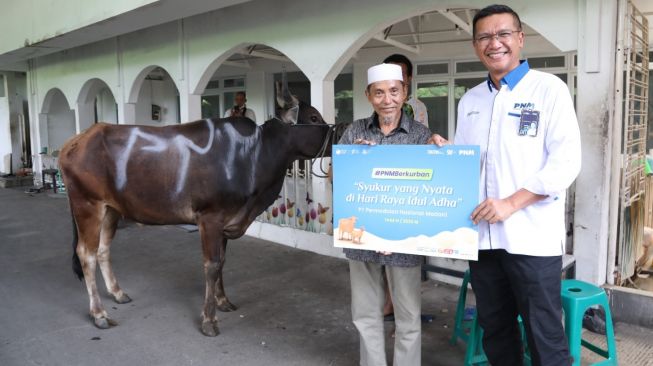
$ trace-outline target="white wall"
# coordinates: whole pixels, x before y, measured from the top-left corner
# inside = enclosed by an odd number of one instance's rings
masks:
[[[82,89],[90,79],[98,79],[105,83],[112,91],[114,95],[122,96],[123,83],[122,79],[121,64],[119,60],[119,43],[115,38],[83,46],[36,59],[32,71],[34,79],[31,85],[31,91],[35,96],[36,100],[30,102],[35,104],[36,109],[41,113],[44,99],[48,91],[54,88],[61,90],[71,104],[79,99]]]
[[[12,142],[10,129],[9,106],[9,102],[7,97],[6,80],[5,74],[0,74],[0,173],[8,173],[11,171],[11,167],[7,166],[5,156],[12,153]]]
[[[29,129],[26,125],[29,121],[29,116],[24,112],[23,105],[27,102],[28,98],[26,87],[26,75],[22,73],[12,73],[7,75],[7,86],[9,102],[12,143],[12,162],[13,172],[16,173],[18,169],[23,167],[23,163],[21,159],[23,154],[23,137],[29,142],[29,136],[22,136],[29,133]]]
[[[323,9],[318,1],[296,1],[290,1],[287,7],[280,7],[273,3],[257,1],[165,24],[36,59],[33,65],[37,71],[36,94],[44,97],[43,92],[55,87],[61,89],[69,100],[76,100],[82,85],[91,78],[97,78],[108,84],[118,103],[121,123],[136,123],[135,107],[123,103],[136,103],[139,91],[137,81],[143,78],[142,71],[154,65],[162,67],[170,74],[182,97],[182,113],[190,108],[184,103],[197,103],[199,99],[185,98],[189,93],[198,94],[223,60],[235,50],[249,44],[259,43],[274,47],[289,57],[310,80],[317,81],[325,79],[332,80],[355,54],[357,63],[371,65],[385,57],[392,49],[356,52],[372,34],[379,32],[387,25],[428,10],[467,5],[474,7],[485,5],[479,1],[468,1],[464,4],[445,1],[416,0],[400,4],[389,0],[333,3],[334,9]],[[455,58],[475,59],[469,42],[458,42],[443,47],[430,45],[424,46],[421,55],[408,55],[415,61]],[[260,77],[248,85],[249,104],[261,117],[272,113],[258,96],[255,87],[261,83]],[[548,42],[535,39],[527,44],[526,53],[551,52],[556,50]],[[372,111],[367,106],[363,94],[355,93],[358,99],[354,101],[356,118],[366,116]],[[317,95],[319,99],[311,102],[326,115],[333,112],[321,107],[332,102],[330,95]],[[550,31],[554,36],[566,32],[564,39],[575,38],[565,23]],[[529,18],[538,19],[531,11],[525,11],[523,16],[525,23]],[[557,9],[573,8],[572,2],[564,2],[565,6]],[[255,13],[261,17],[242,17],[239,15]],[[299,18],[297,14],[316,14]]]
[[[0,53],[22,48],[26,44],[34,44],[62,34],[132,10],[149,4],[160,2],[156,0],[113,0],[108,2],[100,0],[85,0],[82,7],[80,1],[70,0],[59,0],[57,1],[2,1],[3,14],[0,23],[0,34],[4,35],[0,39]]]
[[[23,166],[21,161],[23,146],[21,131],[21,118],[25,118],[23,108],[23,103],[27,100],[26,83],[25,75],[21,73],[7,72],[2,74],[0,86],[2,90],[0,93],[0,102],[0,172],[7,173],[11,172],[15,173]],[[12,159],[5,161],[6,154],[11,154]]]

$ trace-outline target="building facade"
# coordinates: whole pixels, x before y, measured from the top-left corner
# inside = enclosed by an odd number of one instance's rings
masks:
[[[475,57],[471,43],[471,20],[476,10],[489,4],[485,1],[413,0],[402,1],[378,0],[343,1],[299,0],[268,1],[260,0],[194,1],[190,3],[178,0],[87,1],[81,10],[76,1],[64,0],[55,3],[15,2],[4,4],[0,24],[0,144],[0,172],[11,173],[31,164],[36,174],[55,163],[56,152],[67,139],[99,121],[123,124],[167,125],[220,115],[231,106],[236,91],[247,91],[247,106],[255,111],[259,125],[275,114],[274,83],[283,71],[289,73],[291,91],[320,110],[326,121],[333,123],[367,117],[372,111],[364,95],[366,69],[393,53],[403,53],[416,64],[411,91],[427,104],[431,131],[452,138],[457,102],[464,92],[486,78],[485,70]],[[583,166],[569,200],[569,252],[575,256],[577,278],[601,285],[614,283],[618,248],[619,178],[622,134],[622,113],[619,76],[623,71],[618,60],[629,2],[608,0],[577,0],[523,1],[504,1],[520,14],[527,40],[523,53],[532,67],[553,73],[565,80],[574,96],[582,135]],[[280,199],[251,226],[247,234],[324,254],[339,256],[341,251],[332,247],[330,213],[331,187],[325,179],[309,175],[324,161],[313,164],[298,163],[290,170]],[[442,259],[431,259],[436,265],[460,269],[466,264]],[[648,18],[652,7],[641,0],[633,5],[646,8]]]

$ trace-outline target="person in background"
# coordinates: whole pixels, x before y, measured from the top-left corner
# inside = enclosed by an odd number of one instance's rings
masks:
[[[234,106],[226,111],[225,110],[224,118],[235,116],[239,116],[246,117],[250,119],[256,123],[256,118],[255,114],[253,110],[246,107],[246,93],[243,91],[239,91],[235,93],[234,102]]]
[[[429,129],[428,112],[424,103],[419,100],[415,96],[410,94],[410,88],[412,84],[413,66],[410,60],[405,56],[401,54],[394,54],[385,58],[383,62],[386,63],[396,64],[401,66],[405,85],[407,89],[406,94],[407,96],[403,108],[405,113],[416,121],[422,124]]]
[[[562,324],[561,287],[562,256],[565,249],[565,191],[579,174],[581,163],[581,145],[579,128],[572,100],[566,84],[554,75],[530,69],[527,61],[519,61],[525,38],[519,16],[506,5],[492,5],[480,10],[473,19],[473,45],[476,55],[489,71],[487,80],[466,92],[459,103],[457,127],[454,142],[461,145],[479,145],[481,153],[480,203],[471,214],[471,220],[478,225],[479,239],[478,261],[470,261],[471,283],[476,297],[478,320],[483,330],[483,347],[491,365],[512,366],[523,365],[523,347],[517,317],[521,316],[526,332],[533,365],[569,366],[572,362]]]
[[[351,289],[351,298],[352,320],[359,333],[360,345],[360,365],[387,365],[385,349],[385,338],[383,317],[384,293],[382,266],[385,266],[390,292],[394,301],[395,313],[394,366],[419,366],[421,362],[421,283],[420,279],[422,256],[397,253],[379,252],[355,249],[343,249],[349,261]],[[406,94],[401,67],[393,64],[379,64],[368,69],[368,85],[365,93],[374,110],[373,116],[355,121],[346,129],[338,144],[427,144],[432,137],[429,130],[405,114],[402,109]]]

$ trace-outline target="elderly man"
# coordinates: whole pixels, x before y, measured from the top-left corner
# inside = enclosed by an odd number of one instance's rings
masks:
[[[394,365],[416,366],[421,364],[421,323],[420,268],[422,256],[351,249],[344,249],[346,256],[349,260],[352,298],[352,318],[360,336],[360,365],[386,365],[385,343],[383,318],[384,288],[381,267],[385,264],[391,294],[394,301],[396,324],[394,346]],[[418,123],[401,111],[406,96],[401,67],[394,64],[379,64],[368,69],[368,85],[365,93],[374,110],[371,117],[354,121],[340,139],[339,144],[427,144],[431,136],[429,129]]]

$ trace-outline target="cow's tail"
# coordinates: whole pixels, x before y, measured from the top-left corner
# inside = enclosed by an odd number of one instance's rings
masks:
[[[73,240],[72,245],[73,247],[72,266],[73,271],[76,275],[80,281],[84,278],[84,276],[81,263],[78,254],[77,256],[78,234],[77,225],[74,216],[71,215],[72,220],[73,232]]]

